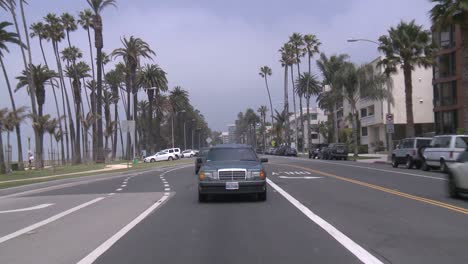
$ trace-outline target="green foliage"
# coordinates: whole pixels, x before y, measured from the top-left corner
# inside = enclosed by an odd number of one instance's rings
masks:
[[[352,136],[353,131],[352,128],[345,128],[341,130],[340,129],[339,138],[340,142],[341,142],[345,143],[349,145],[352,144],[353,141]]]

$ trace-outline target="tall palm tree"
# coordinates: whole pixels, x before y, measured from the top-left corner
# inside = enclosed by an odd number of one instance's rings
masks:
[[[379,64],[384,65],[386,74],[391,74],[396,72],[399,65],[403,71],[405,83],[405,100],[407,121],[406,128],[406,137],[413,137],[415,134],[413,107],[413,101],[412,72],[416,66],[427,68],[434,64],[433,54],[435,47],[432,41],[430,31],[424,30],[422,26],[416,24],[414,20],[408,23],[401,21],[396,27],[391,27],[388,32],[388,35],[384,35],[379,38],[379,50],[383,52],[385,57]]]
[[[93,12],[89,9],[85,9],[79,13],[79,17],[78,22],[82,27],[84,29],[87,31],[89,47],[90,57],[90,63],[92,71],[92,75],[94,82],[95,80],[95,75],[94,62],[92,45],[91,38],[90,29],[92,26]]]
[[[103,45],[104,47],[103,38],[103,26],[101,14],[106,7],[112,6],[116,7],[116,0],[87,0],[87,4],[88,3],[93,13],[92,25],[94,30],[95,36],[95,44],[97,61],[96,62],[96,69],[97,73],[96,78],[97,79],[96,86],[96,106],[98,118],[97,121],[97,147],[97,153],[96,162],[104,162],[103,149],[103,138],[102,115],[102,56],[101,56]]]
[[[180,127],[180,123],[177,114],[178,113],[185,111],[186,113],[188,105],[190,105],[189,100],[189,96],[188,92],[181,87],[179,86],[175,86],[170,92],[169,97],[168,103],[169,102],[172,114],[172,120],[176,120],[173,122],[178,125],[177,126],[174,131],[174,138],[177,138],[177,142],[181,142],[181,136],[183,133],[182,129]]]
[[[154,136],[159,137],[159,135],[153,133],[153,108],[155,92],[159,93],[162,91],[167,91],[168,88],[166,74],[158,65],[154,64],[148,64],[141,70],[140,75],[138,82],[138,86],[145,89],[148,97],[149,109],[148,120],[150,136],[147,137],[148,140],[147,145],[149,147],[149,151],[154,152],[153,140]]]
[[[108,138],[111,136],[114,129],[114,124],[111,119],[110,106],[113,103],[118,99],[114,98],[114,93],[109,89],[104,89],[103,94],[104,111],[105,123],[105,149],[107,152],[108,146]]]
[[[342,54],[334,55],[328,57],[323,53],[321,53],[320,57],[317,61],[317,66],[322,73],[323,81],[323,86],[329,86],[330,90],[323,95],[327,96],[319,96],[317,99],[320,105],[321,98],[331,99],[328,101],[332,103],[332,108],[329,112],[330,121],[332,121],[333,127],[333,141],[338,143],[338,136],[337,111],[337,104],[343,101],[341,94],[335,82],[335,76],[338,71],[348,59],[350,57],[346,54]]]
[[[136,38],[132,35],[128,40],[125,36],[122,41],[123,48],[115,49],[112,53],[112,57],[122,57],[128,69],[129,77],[129,87],[127,87],[127,91],[129,88],[133,94],[133,117],[136,122],[137,120],[137,115],[138,93],[138,87],[136,79],[136,73],[139,66],[139,62],[141,58],[151,58],[151,55],[156,55],[155,53],[146,42],[139,38]],[[137,144],[137,133],[135,129],[134,139]],[[135,145],[138,146],[138,144]]]
[[[281,55],[281,57],[280,61],[282,65],[283,68],[284,66],[284,111],[288,116],[289,114],[289,110],[288,87],[288,67],[294,63],[294,55],[293,46],[289,43],[285,43],[281,49],[279,51]],[[283,142],[286,142],[287,146],[291,144],[290,135],[289,131],[290,133],[289,117],[285,121],[285,129],[286,127],[284,134]]]
[[[60,18],[62,24],[65,30],[68,44],[69,47],[73,46],[71,45],[70,36],[70,32],[76,31],[77,29],[77,25],[74,17],[70,14],[65,12],[65,13],[62,14]]]
[[[0,22],[0,64],[2,68],[4,76],[7,86],[12,107],[13,113],[16,113],[17,110],[13,93],[4,62],[3,61],[4,52],[10,52],[6,44],[13,44],[21,46],[24,46],[19,37],[17,33],[9,32],[5,28],[13,24],[7,22]],[[17,139],[18,157],[18,165],[19,163],[18,170],[24,170],[23,161],[22,145],[21,136],[21,128],[19,122],[15,127]]]
[[[54,156],[53,139],[57,131],[58,123],[60,122],[59,119],[55,118],[51,118],[53,119],[49,119],[47,123],[45,125],[45,133],[46,131],[49,135],[50,141],[50,158],[53,162],[55,160]]]
[[[65,38],[64,28],[59,18],[54,13],[48,13],[44,19],[46,23],[45,27],[47,34],[47,40],[51,42],[56,60],[57,68],[59,76],[61,90],[63,111],[65,116],[64,120],[65,124],[65,134],[67,153],[67,160],[70,160],[70,155],[69,146],[71,146],[71,152],[74,156],[74,150],[75,134],[74,127],[71,110],[68,93],[65,84],[63,73],[62,66],[59,54],[58,43]]]
[[[354,156],[357,157],[358,153],[358,139],[357,122],[358,114],[357,103],[364,94],[366,99],[375,100],[380,100],[384,99],[393,100],[392,96],[385,87],[385,85],[388,81],[388,75],[376,71],[373,65],[368,64],[357,67],[352,63],[346,62],[337,73],[336,79],[337,87],[340,87],[343,97],[349,104],[351,108],[351,112],[354,147]]]
[[[48,114],[41,116],[32,117],[33,114],[30,114],[30,118],[35,121],[33,121],[32,126],[35,131],[37,131],[40,136],[40,139],[39,144],[35,144],[40,146],[35,156],[35,159],[38,159],[38,166],[35,168],[44,168],[44,164],[43,145],[43,136],[46,130],[46,128],[52,117]]]
[[[296,93],[300,96],[305,98],[306,102],[307,130],[307,142],[308,144],[307,149],[310,149],[311,145],[310,138],[310,130],[311,126],[310,121],[310,101],[311,97],[319,94],[322,89],[320,84],[316,76],[308,73],[303,73],[296,81]],[[305,130],[304,133],[305,135]]]
[[[277,140],[279,145],[283,143],[281,138],[285,138],[283,134],[287,133],[284,131],[288,129],[285,124],[287,123],[291,114],[284,110],[283,108],[283,111],[281,113],[276,110],[275,111],[275,121],[276,121],[275,125],[274,130],[276,133]]]
[[[75,155],[73,161],[74,164],[78,164],[81,163],[81,156],[80,137],[81,127],[80,129],[81,122],[82,110],[81,106],[82,102],[81,93],[81,80],[86,77],[90,77],[89,73],[90,67],[83,61],[78,63],[74,63],[71,65],[67,66],[65,72],[66,76],[72,79],[73,93],[76,106],[75,116],[76,120],[76,130],[75,151]]]
[[[95,114],[92,113],[94,112],[88,112],[86,116],[81,119],[82,121],[85,145],[84,152],[84,156],[86,160],[87,161],[88,161],[91,155],[90,156],[90,151],[88,143],[88,136],[89,130],[96,121],[97,118]]]
[[[308,72],[310,76],[311,74],[311,60],[314,55],[319,53],[319,47],[321,44],[321,43],[316,36],[317,35],[311,34],[305,34],[303,38],[305,45],[305,49],[308,60]]]
[[[6,172],[5,160],[3,143],[3,139],[2,134],[4,130],[5,132],[5,124],[7,121],[8,112],[9,112],[7,108],[4,108],[0,109],[0,174],[5,174]]]
[[[266,113],[268,112],[268,108],[267,107],[263,105],[258,108],[257,112],[260,113],[262,124],[262,128],[261,130],[263,138],[263,148],[265,154],[266,144]]]
[[[272,102],[267,78],[272,75],[272,71],[270,67],[266,66],[264,66],[260,68],[259,76],[260,75],[265,80],[265,84],[267,91],[269,99],[270,107],[271,118],[272,126],[274,125],[274,116]]]
[[[10,144],[10,132],[14,130],[19,124],[23,123],[27,116],[26,113],[27,107],[22,106],[18,108],[14,111],[9,111],[6,118],[6,122],[4,123],[4,127],[7,133],[7,146],[8,152],[6,153],[11,153],[12,148]],[[10,157],[8,160],[10,164]],[[10,169],[10,167],[7,168]]]
[[[297,66],[297,76],[299,77],[301,73],[300,68],[301,59],[305,54],[305,46],[304,48],[305,43],[303,37],[300,33],[293,33],[289,38],[289,42],[292,44],[294,52],[295,63]],[[299,108],[300,116],[299,120],[300,124],[299,125],[296,117],[296,147],[299,151],[303,152],[304,136],[304,128],[303,115],[302,98],[303,97],[299,96]],[[295,87],[293,69],[291,64],[291,78],[293,89],[293,93],[295,99]],[[299,129],[302,134],[302,141],[301,139],[302,144],[298,145],[299,133]]]
[[[110,71],[105,75],[105,81],[106,83],[109,87],[113,95],[114,101],[112,102],[114,105],[114,121],[115,121],[114,125],[115,125],[113,130],[114,132],[113,140],[112,145],[112,159],[115,159],[116,155],[117,143],[117,130],[118,132],[117,126],[119,121],[118,120],[118,103],[120,98],[119,93],[119,89],[120,91],[121,84],[124,80],[123,76],[116,70],[115,69]]]

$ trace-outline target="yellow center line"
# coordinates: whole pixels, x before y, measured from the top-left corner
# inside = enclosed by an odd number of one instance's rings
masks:
[[[282,165],[301,169],[321,175],[352,183],[362,186],[377,190],[395,195],[409,199],[440,207],[457,212],[468,215],[468,209],[461,207],[456,206],[438,201],[413,195],[406,193],[390,189],[380,186],[352,179],[321,171],[300,166],[287,164],[276,164],[278,165]]]

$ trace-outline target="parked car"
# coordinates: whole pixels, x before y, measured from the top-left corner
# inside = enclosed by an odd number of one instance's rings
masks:
[[[422,152],[423,159],[422,166],[422,170],[429,170],[432,168],[439,168],[446,173],[447,169],[447,164],[450,163],[455,162],[460,154],[466,150],[468,146],[468,135],[442,135],[440,136],[435,136],[432,140],[429,147],[425,148]]]
[[[348,148],[346,144],[342,143],[332,143],[331,145],[330,143],[327,149],[327,155],[328,159],[337,159],[347,160],[348,158]]]
[[[256,194],[258,200],[265,201],[267,198],[266,172],[262,164],[269,161],[265,158],[259,159],[254,150],[251,146],[238,144],[222,144],[211,148],[207,154],[206,161],[202,166],[198,175],[198,198],[199,202],[205,202],[209,195],[228,194]]]
[[[421,148],[425,148],[429,146],[431,142],[432,138],[415,137],[417,138],[409,138],[403,139],[400,143],[392,153],[392,166],[395,168],[399,166],[399,164],[405,164],[406,169],[410,169],[414,166],[419,169],[422,164],[422,160],[420,154],[418,150]]]
[[[291,147],[286,147],[284,150],[284,151],[283,155],[286,156],[292,156],[297,157],[297,153],[298,154],[296,149]]]
[[[458,198],[461,193],[468,193],[468,149],[460,154],[455,163],[447,164],[448,182],[448,191],[449,195],[453,198]]]
[[[143,162],[148,162],[165,161],[169,161],[177,159],[175,153],[170,153],[167,151],[162,151],[155,154],[144,158]]]
[[[166,151],[170,153],[174,153],[174,154],[177,160],[178,159],[182,157],[181,153],[180,148],[169,148],[171,149],[166,149],[161,151]]]
[[[328,145],[326,144],[312,144],[308,152],[309,152],[309,159],[314,159],[318,158],[320,150],[323,147]]]
[[[275,153],[275,155],[282,156],[284,155],[286,150],[286,146],[278,146],[280,147],[276,148]]]
[[[318,154],[318,158],[321,159],[325,160],[329,159],[329,151],[328,146],[324,146],[319,150]]]
[[[195,158],[195,174],[198,174],[199,171],[201,166],[202,166],[205,161],[206,157],[206,155],[208,152],[210,148],[201,148],[198,153],[197,158],[196,160]]]
[[[181,155],[182,158],[191,158],[195,156],[196,155],[195,151],[191,150],[186,150],[182,152]]]

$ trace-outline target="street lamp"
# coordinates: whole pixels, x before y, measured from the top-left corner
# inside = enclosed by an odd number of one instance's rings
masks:
[[[388,139],[388,143],[387,141],[389,153],[388,158],[390,161],[393,148],[393,142],[392,133],[387,133]],[[377,41],[366,39],[357,39],[351,38],[346,41],[348,42],[356,42],[361,41],[370,42],[380,46],[380,42],[379,44]],[[391,105],[389,100],[387,98],[387,113],[390,114],[391,114]],[[388,92],[390,92],[390,86],[388,83],[387,86]]]
[[[191,135],[191,148],[193,151],[194,147],[194,131],[195,131],[192,124]],[[191,122],[195,122],[197,120],[193,119],[192,118]]]

